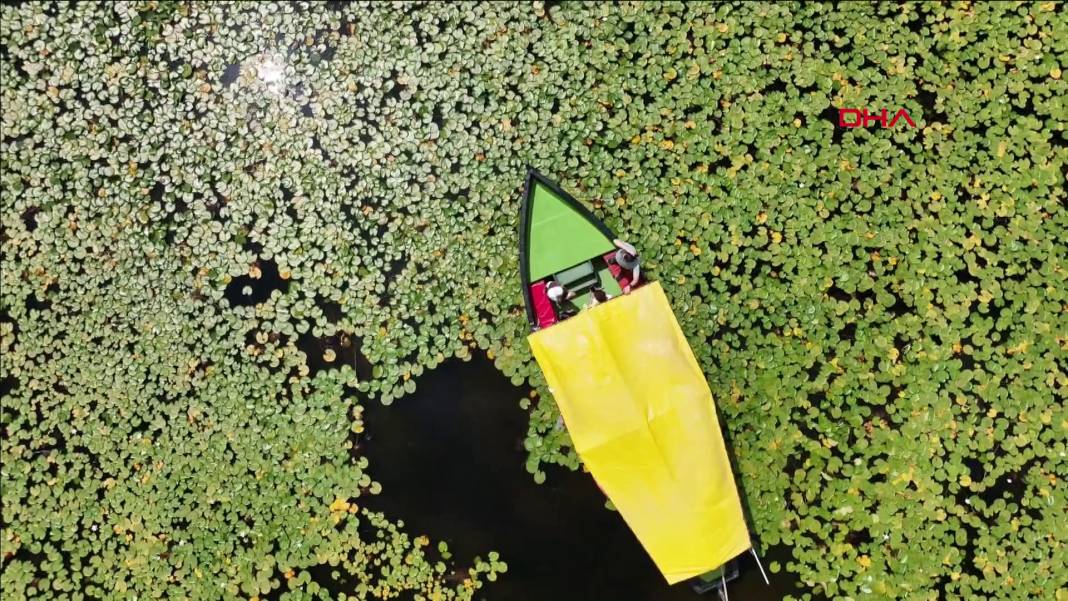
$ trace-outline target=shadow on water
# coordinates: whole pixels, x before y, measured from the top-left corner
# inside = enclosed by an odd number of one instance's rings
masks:
[[[382,494],[365,500],[370,507],[405,522],[408,532],[446,541],[455,557],[461,562],[496,549],[508,564],[508,572],[482,590],[475,598],[510,601],[584,600],[657,601],[715,599],[714,594],[699,596],[685,584],[668,585],[619,515],[603,507],[605,500],[589,475],[560,468],[549,471],[547,483],[538,486],[524,468],[526,456],[522,443],[527,430],[527,415],[517,404],[530,390],[513,386],[488,360],[481,356],[467,363],[453,359],[420,379],[418,392],[388,407],[370,402],[364,414],[369,434],[360,447],[371,462],[371,473],[383,486]],[[772,588],[765,585],[750,558],[741,559],[741,578],[728,587],[732,600],[778,600],[793,587],[786,574],[773,575]]]

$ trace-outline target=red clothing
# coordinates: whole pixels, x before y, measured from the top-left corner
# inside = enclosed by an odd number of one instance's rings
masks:
[[[604,255],[603,258],[606,262],[610,273],[617,282],[622,290],[627,291],[628,287],[632,285],[633,281],[633,271],[626,270],[616,263],[615,259],[616,251],[612,251]]]
[[[547,327],[556,323],[557,319],[555,311],[546,291],[546,281],[539,281],[530,286],[532,301],[537,322],[539,328]]]

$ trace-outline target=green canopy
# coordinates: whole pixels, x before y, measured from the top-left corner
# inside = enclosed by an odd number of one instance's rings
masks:
[[[532,169],[528,177],[524,211],[525,222],[521,242],[526,258],[526,282],[536,281],[611,251],[614,247],[611,232],[572,197]]]

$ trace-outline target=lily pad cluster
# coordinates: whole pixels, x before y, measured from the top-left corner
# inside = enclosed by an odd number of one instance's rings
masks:
[[[460,560],[361,503],[378,489],[358,448],[364,431],[360,403],[392,401],[414,391],[419,375],[449,359],[485,352],[514,382],[535,387],[519,404],[531,414],[527,469],[541,482],[546,464],[580,466],[525,343],[514,237],[525,165],[554,176],[641,250],[646,272],[663,281],[717,398],[757,534],[765,546],[785,545],[804,598],[1050,598],[1064,594],[1066,382],[1065,106],[1068,23],[1062,3],[848,4],[542,3],[159,3],[26,3],[2,8],[0,360],[3,495],[0,587],[13,598],[164,594],[199,598],[320,597],[464,599],[507,568],[499,558]],[[838,108],[906,109],[917,126],[841,128]]]

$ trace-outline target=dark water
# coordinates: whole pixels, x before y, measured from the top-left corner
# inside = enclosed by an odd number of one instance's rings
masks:
[[[382,495],[364,499],[368,506],[405,522],[408,532],[446,541],[458,562],[496,550],[508,565],[508,572],[482,590],[477,598],[495,601],[658,601],[716,599],[715,594],[697,595],[685,584],[669,586],[619,515],[604,508],[604,498],[588,474],[560,469],[549,471],[547,483],[538,486],[524,469],[525,453],[522,446],[528,419],[517,403],[529,390],[515,387],[483,357],[468,362],[450,361],[420,378],[418,392],[387,407],[371,402],[364,413],[369,434],[360,446],[371,462],[371,474],[384,485]],[[751,558],[741,560],[741,578],[728,586],[731,600],[778,600],[793,587],[786,574],[774,575],[771,588],[765,585]]]

